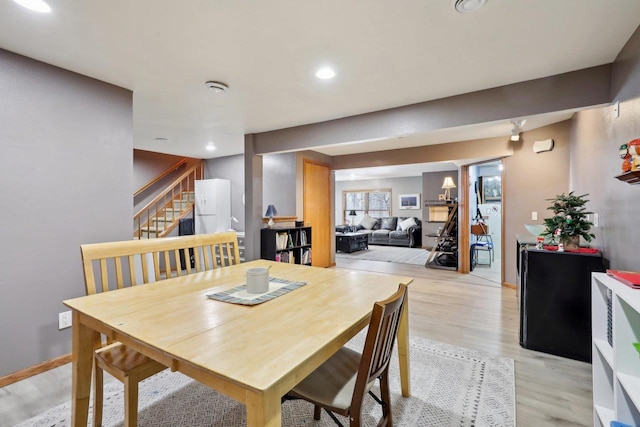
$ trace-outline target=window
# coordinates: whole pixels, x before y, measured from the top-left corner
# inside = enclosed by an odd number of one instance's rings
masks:
[[[355,190],[343,191],[343,216],[344,224],[351,224],[352,218],[348,215],[351,210],[355,210],[356,216],[353,220],[353,224],[358,224],[363,215],[367,214],[372,217],[377,218],[387,217],[391,216],[391,202],[392,198],[391,189],[376,189],[374,190]]]

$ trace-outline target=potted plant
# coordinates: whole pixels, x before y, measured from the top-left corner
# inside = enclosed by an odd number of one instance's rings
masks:
[[[541,235],[552,239],[557,239],[559,243],[562,243],[566,249],[578,249],[581,235],[588,243],[596,236],[589,232],[593,224],[587,220],[587,215],[593,213],[587,211],[584,205],[589,201],[585,198],[588,194],[577,196],[571,191],[568,195],[561,194],[552,199],[546,199],[553,202],[547,209],[553,211],[554,216],[544,220],[545,226],[545,230]]]

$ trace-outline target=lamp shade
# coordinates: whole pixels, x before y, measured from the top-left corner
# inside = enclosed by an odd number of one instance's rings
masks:
[[[456,186],[454,182],[453,181],[452,177],[445,177],[442,187],[443,189],[447,189],[456,188]]]
[[[349,216],[356,216],[356,214],[355,210],[351,210],[349,213]]]
[[[268,205],[267,210],[265,214],[265,217],[272,217],[277,215],[277,211],[274,205]]]

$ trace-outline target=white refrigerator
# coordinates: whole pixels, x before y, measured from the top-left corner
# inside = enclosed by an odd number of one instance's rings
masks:
[[[229,230],[231,227],[231,212],[230,181],[222,179],[195,180],[195,207],[194,211],[195,229],[195,234],[206,234]]]

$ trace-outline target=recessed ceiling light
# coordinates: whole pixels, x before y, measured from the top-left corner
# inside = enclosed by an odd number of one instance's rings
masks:
[[[51,8],[45,1],[41,0],[13,0],[18,4],[26,8],[36,12],[43,13],[47,13],[51,12]]]
[[[483,7],[487,0],[453,0],[453,6],[456,11],[460,13],[468,13],[476,11]]]
[[[214,143],[209,143],[206,147],[207,150],[210,151],[215,151],[216,149],[214,145],[212,144]]]
[[[321,79],[330,79],[334,78],[336,74],[334,70],[330,68],[326,67],[319,69],[316,73],[316,77],[320,78]]]
[[[208,81],[205,83],[208,88],[215,93],[222,93],[226,92],[229,88],[227,85],[221,82],[213,81]]]

